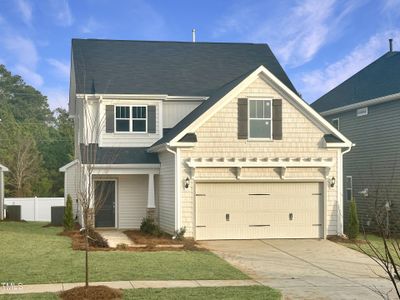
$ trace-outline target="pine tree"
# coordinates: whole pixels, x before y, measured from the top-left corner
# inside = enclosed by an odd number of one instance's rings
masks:
[[[66,206],[64,214],[64,229],[65,231],[69,231],[73,229],[74,225],[73,210],[72,203],[72,199],[70,195],[68,193]]]
[[[356,203],[354,199],[355,198],[353,198],[350,204],[349,222],[348,235],[349,239],[353,240],[356,239],[359,233],[359,221],[357,211]]]

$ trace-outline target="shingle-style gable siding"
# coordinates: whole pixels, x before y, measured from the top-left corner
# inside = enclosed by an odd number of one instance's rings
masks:
[[[400,189],[400,101],[392,101],[368,107],[368,115],[359,117],[356,116],[356,110],[352,110],[337,114],[325,116],[328,122],[335,118],[339,118],[340,126],[340,131],[356,145],[349,153],[344,156],[344,167],[343,176],[353,176],[353,194],[357,202],[357,207],[359,215],[362,221],[362,225],[366,226],[368,220],[373,221],[374,216],[375,194],[373,190],[379,187],[380,191],[381,205],[386,201],[386,191],[392,203],[392,215],[400,216],[400,203],[399,199]],[[349,202],[344,197],[345,218],[344,216],[345,226],[348,220],[348,212]],[[366,188],[370,189],[367,198],[359,193]],[[396,222],[392,219],[392,224]]]
[[[315,157],[332,158],[334,162],[329,175],[338,178],[336,165],[338,150],[329,150],[322,147],[322,141],[325,133],[300,112],[280,94],[271,87],[262,79],[258,78],[236,98],[231,101],[207,121],[195,132],[198,140],[195,149],[181,150],[181,178],[191,177],[191,171],[184,162],[189,158],[206,157],[249,158],[260,157],[280,158],[293,157]],[[238,139],[238,98],[251,98],[254,97],[268,97],[274,99],[282,99],[282,122],[283,140],[260,142]],[[182,225],[186,226],[188,235],[194,235],[193,224],[195,218],[194,183],[187,189],[181,187],[182,209]],[[328,233],[333,235],[337,233],[336,212],[337,191],[336,187],[328,189],[327,223]],[[287,178],[302,178],[324,179],[323,170],[318,168],[306,169],[289,169],[286,174]],[[232,170],[221,168],[196,170],[196,178],[221,177],[227,179],[234,180],[235,176]],[[247,176],[275,180],[280,178],[276,171],[271,169],[244,169],[242,171],[243,177]]]

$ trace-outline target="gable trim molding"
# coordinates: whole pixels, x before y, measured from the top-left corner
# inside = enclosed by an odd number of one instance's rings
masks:
[[[190,132],[194,132],[230,101],[236,97],[258,77],[264,76],[270,81],[281,91],[285,94],[297,104],[299,108],[301,108],[305,114],[309,116],[324,128],[335,135],[339,138],[344,141],[343,147],[351,147],[353,143],[337,130],[326,120],[312,108],[307,104],[297,95],[282,83],[282,82],[263,66],[260,66],[217,102],[207,111],[170,141],[173,144],[180,140],[184,135]]]
[[[371,99],[360,102],[353,104],[347,105],[324,111],[320,113],[322,116],[326,116],[343,112],[347,111],[364,107],[366,107],[383,103],[395,100],[400,100],[400,93],[395,93],[397,94],[393,94],[381,97]]]

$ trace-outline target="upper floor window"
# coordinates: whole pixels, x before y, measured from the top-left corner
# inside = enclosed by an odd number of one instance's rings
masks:
[[[147,132],[147,106],[115,106],[115,123],[116,132]]]
[[[363,107],[365,108],[361,108],[357,109],[356,114],[357,117],[368,115],[368,107]]]
[[[334,127],[338,130],[339,130],[339,118],[334,118],[334,120],[333,118],[331,122],[333,126]]]
[[[249,100],[249,134],[249,139],[272,139],[272,100],[260,100]]]

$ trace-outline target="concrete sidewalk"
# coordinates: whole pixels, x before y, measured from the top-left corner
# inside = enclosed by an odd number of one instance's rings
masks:
[[[183,288],[187,287],[191,288],[198,287],[216,287],[239,286],[244,286],[261,285],[260,283],[254,280],[172,280],[170,281],[122,281],[100,282],[91,282],[90,285],[104,285],[111,288],[120,289],[149,288]],[[16,294],[39,293],[51,292],[56,293],[76,287],[80,286],[84,286],[84,283],[57,283],[53,284],[43,284],[25,285],[10,287],[0,287],[0,294]]]

